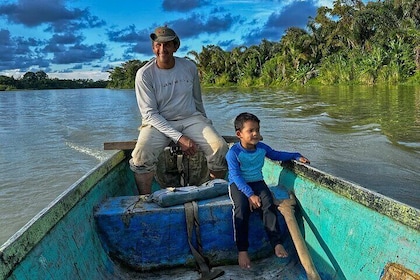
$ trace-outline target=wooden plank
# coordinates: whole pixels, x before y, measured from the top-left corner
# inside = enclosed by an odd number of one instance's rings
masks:
[[[105,142],[104,145],[104,150],[133,150],[136,144],[137,140],[136,139],[134,140],[125,141]],[[235,136],[222,136],[225,140],[225,141],[229,143],[233,143],[238,141],[238,138]]]
[[[105,142],[104,145],[104,150],[133,150],[136,144],[137,140],[132,140],[130,141],[125,141],[109,142]]]
[[[381,278],[381,280],[392,280],[396,279],[401,280],[418,280],[420,279],[420,275],[408,269],[402,265],[401,264],[393,263],[388,263],[386,266],[384,275]]]
[[[236,136],[222,136],[225,140],[227,143],[235,143],[239,141],[238,137]]]

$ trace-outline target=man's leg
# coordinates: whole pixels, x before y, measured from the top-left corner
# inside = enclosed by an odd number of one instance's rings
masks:
[[[132,158],[130,161],[130,167],[134,174],[136,185],[140,195],[145,194],[150,194],[155,171],[158,158],[164,147],[168,145],[170,141],[166,136],[150,125],[143,125],[140,130],[139,136],[135,147],[132,153]]]
[[[184,121],[183,122],[184,128],[183,133],[194,141],[204,153],[206,157],[211,179],[217,179],[215,178],[225,179],[227,171],[227,166],[225,156],[228,150],[228,146],[225,140],[220,136],[212,125],[210,120],[202,116],[195,116]]]
[[[138,191],[140,195],[149,194],[151,193],[153,179],[154,177],[154,172],[150,172],[146,173],[134,173],[135,180]]]

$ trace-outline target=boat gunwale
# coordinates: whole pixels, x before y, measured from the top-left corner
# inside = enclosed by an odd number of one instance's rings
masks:
[[[2,245],[0,247],[0,279],[10,276],[15,268],[25,257],[44,237],[86,194],[92,190],[101,179],[109,173],[109,171],[126,159],[126,153],[123,151],[118,151],[106,160],[93,168],[71,185],[47,206],[37,214]]]
[[[360,185],[342,178],[326,173],[308,165],[307,165],[295,161],[291,162],[278,163],[274,162],[274,164],[279,164],[284,168],[320,185],[334,192],[339,195],[349,199],[403,224],[420,232],[420,209],[414,207],[406,204],[372,190],[370,190]]]

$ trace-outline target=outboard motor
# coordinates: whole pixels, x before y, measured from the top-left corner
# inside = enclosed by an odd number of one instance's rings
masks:
[[[198,186],[202,184],[210,179],[208,170],[206,157],[202,151],[198,151],[194,156],[185,156],[179,146],[173,143],[165,148],[159,156],[155,178],[162,188],[171,187],[177,187],[193,185]]]

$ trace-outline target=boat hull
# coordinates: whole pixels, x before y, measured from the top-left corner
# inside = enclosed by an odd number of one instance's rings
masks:
[[[267,160],[264,167],[264,176],[269,183],[284,186],[295,194],[299,204],[296,215],[300,221],[305,239],[318,271],[337,279],[420,279],[420,213],[419,209],[414,208],[357,185],[304,165],[296,163],[287,163],[281,169],[277,163]],[[390,267],[400,267],[398,278],[386,278]],[[415,275],[407,278],[403,275]]]
[[[99,165],[76,182],[49,205],[32,219],[27,224],[0,247],[0,279],[115,279],[116,266],[103,248],[97,233],[93,216],[93,209],[108,197],[126,194],[134,194],[134,188],[129,188],[134,185],[134,181],[127,172],[128,166],[124,152],[118,152],[107,161]]]
[[[266,183],[271,186],[280,186],[294,192],[298,202],[295,215],[315,265],[322,279],[364,279],[368,280],[411,279],[420,279],[420,210],[398,202],[349,182],[322,172],[314,168],[295,163],[281,165],[267,160],[263,170]],[[136,190],[133,176],[128,163],[129,154],[120,151],[79,180],[36,216],[10,239],[0,247],[0,279],[128,279],[132,278],[145,279],[141,272],[126,273],[121,267],[98,229],[94,216],[104,202],[113,198],[134,197]],[[295,275],[285,277],[280,268],[275,267],[276,273],[274,278],[287,279],[305,279],[298,264]],[[251,272],[242,272],[241,279],[254,279]],[[201,233],[209,232],[214,227],[205,223],[204,215],[201,219],[204,227],[209,227]],[[226,217],[217,222],[228,227],[231,223]],[[184,239],[182,249],[188,248]],[[142,239],[147,239],[154,235],[145,235]],[[197,279],[197,274],[191,277],[186,279]],[[284,271],[290,272],[289,266]],[[182,211],[180,206],[179,220]],[[230,275],[227,269],[225,275]]]

